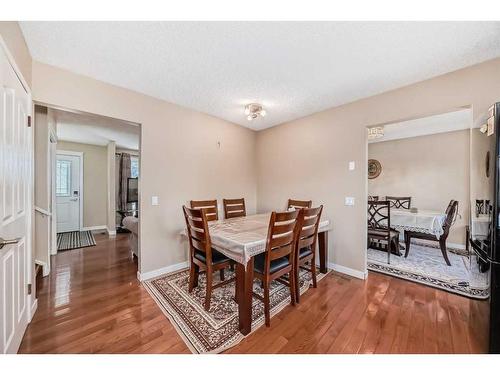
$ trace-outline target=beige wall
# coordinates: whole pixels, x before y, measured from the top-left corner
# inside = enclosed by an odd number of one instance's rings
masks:
[[[313,199],[314,204],[325,204],[325,215],[333,220],[333,230],[329,247],[329,262],[364,272],[366,263],[366,225],[367,165],[366,127],[446,112],[463,106],[472,105],[474,121],[482,118],[490,105],[500,99],[500,58],[399,89],[334,108],[257,133],[258,212],[283,207],[288,197],[306,198]],[[356,198],[356,206],[344,206],[344,199],[348,195]],[[355,161],[357,169],[349,172],[348,161]]]
[[[368,144],[368,157],[379,161],[382,166],[382,172],[377,178],[368,180],[368,194],[383,197],[387,195],[396,196],[412,196],[412,207],[444,212],[450,200],[454,199],[459,201],[459,216],[451,230],[448,241],[455,244],[465,245],[465,230],[469,217],[469,153],[470,129],[457,131]]]
[[[83,227],[107,226],[107,150],[106,146],[99,146],[73,142],[59,141],[57,144],[57,150],[83,152],[84,166],[83,209]]]
[[[255,132],[214,117],[194,111],[160,100],[40,63],[33,62],[33,99],[46,103],[130,121],[142,124],[141,144],[140,215],[140,235],[141,254],[139,268],[141,272],[151,271],[187,260],[187,245],[179,234],[184,226],[181,206],[191,199],[202,199],[232,197],[245,197],[249,214],[256,211]],[[159,196],[159,206],[151,206],[151,196]],[[221,141],[221,148],[217,148],[217,141]]]
[[[31,56],[18,22],[14,21],[0,21],[0,34],[10,52],[14,58],[17,66],[20,70],[27,84],[31,87],[32,73],[32,61]]]

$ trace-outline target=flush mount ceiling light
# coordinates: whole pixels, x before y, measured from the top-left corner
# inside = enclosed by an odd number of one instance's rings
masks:
[[[251,121],[259,117],[259,116],[264,117],[265,117],[266,113],[265,109],[263,109],[262,105],[256,103],[252,103],[245,106],[245,115],[247,115],[247,120]]]
[[[367,128],[368,138],[370,140],[371,140],[383,137],[384,135],[384,127],[380,126],[376,126],[378,127]]]

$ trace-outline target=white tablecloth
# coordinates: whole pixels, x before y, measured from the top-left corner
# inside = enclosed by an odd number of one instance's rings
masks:
[[[271,213],[260,214],[209,222],[209,230],[213,249],[214,248],[235,261],[242,264],[246,264],[250,258],[265,251],[266,240],[270,217]],[[329,230],[330,221],[322,217],[319,227],[319,232],[321,232]],[[182,235],[186,235],[185,230]]]
[[[439,238],[443,233],[443,225],[446,219],[446,214],[436,211],[420,210],[416,213],[413,213],[408,210],[391,210],[391,227],[402,232],[402,231],[406,230],[432,234]]]

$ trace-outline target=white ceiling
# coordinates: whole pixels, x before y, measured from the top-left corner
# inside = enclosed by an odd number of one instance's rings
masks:
[[[461,130],[469,129],[473,126],[472,121],[472,111],[469,109],[463,109],[455,111],[416,119],[384,125],[384,136],[380,138],[369,140],[368,143],[374,143],[413,137],[435,134]]]
[[[53,110],[57,126],[57,136],[59,140],[103,146],[107,145],[111,141],[115,141],[117,148],[133,150],[139,150],[140,127],[123,121],[88,114],[76,113],[59,110]]]
[[[36,60],[201,111],[256,130],[263,129],[326,109],[426,79],[500,56],[500,22],[37,22],[21,22],[21,26],[32,56]],[[244,114],[244,105],[250,102],[257,102],[264,105],[268,114],[265,118],[249,122]]]

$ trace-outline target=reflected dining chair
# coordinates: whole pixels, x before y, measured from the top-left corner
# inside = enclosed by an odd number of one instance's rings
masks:
[[[408,257],[412,238],[415,238],[439,242],[440,248],[444,259],[447,265],[451,266],[447,253],[446,241],[449,234],[449,231],[455,220],[458,213],[458,201],[454,200],[451,200],[446,210],[446,218],[444,223],[442,227],[443,233],[438,239],[433,233],[426,233],[404,230],[405,243],[406,247],[405,258]]]
[[[387,263],[390,264],[390,256],[391,250],[399,255],[399,232],[390,228],[390,211],[391,209],[389,201],[368,201],[367,226],[368,231],[367,235],[368,241],[367,247],[371,247],[372,241],[376,241],[379,243],[382,241],[387,243]]]
[[[227,219],[229,218],[242,217],[246,216],[246,209],[244,197],[239,199],[223,199],[224,210],[225,218]]]
[[[217,200],[203,200],[199,201],[191,200],[190,205],[192,209],[198,209],[205,208],[206,210],[207,221],[214,221],[218,220],[218,213]]]
[[[288,210],[292,208],[296,209],[305,208],[311,208],[312,204],[312,202],[311,200],[307,201],[296,200],[292,199],[288,199],[287,211]]]
[[[255,293],[252,295],[264,303],[265,321],[266,326],[270,326],[270,285],[273,280],[278,281],[286,285],[290,288],[291,305],[295,305],[295,294],[296,282],[294,272],[294,261],[295,245],[297,233],[297,218],[300,211],[291,211],[289,212],[272,212],[269,224],[266,242],[266,248],[264,252],[255,256],[254,261],[254,277],[258,279],[262,282],[263,290],[263,297]],[[289,276],[288,280],[282,279],[287,273]]]
[[[386,196],[384,199],[390,203],[390,207],[396,209],[404,209],[409,210],[411,207],[411,201],[412,197],[404,197]]]
[[[231,265],[233,261],[211,247],[211,243],[206,209],[193,209],[183,206],[183,211],[186,223],[188,237],[190,250],[190,263],[189,292],[191,293],[194,287],[198,286],[199,273],[205,271],[206,275],[206,290],[204,306],[205,310],[209,312],[211,300],[212,290],[227,284],[235,280],[235,277],[225,280],[224,277],[224,269]],[[217,285],[213,285],[213,272],[219,271],[221,280]]]
[[[313,288],[317,288],[316,271],[315,254],[318,230],[323,207],[322,205],[315,208],[302,208],[299,212],[297,227],[297,240],[296,240],[294,269],[296,286],[295,289],[295,298],[297,304],[300,300],[299,279],[299,270],[303,269],[311,272]],[[309,267],[305,266],[309,263]]]

